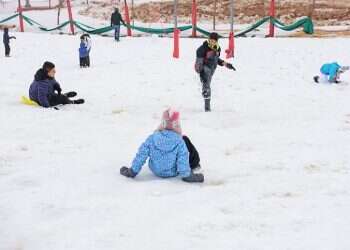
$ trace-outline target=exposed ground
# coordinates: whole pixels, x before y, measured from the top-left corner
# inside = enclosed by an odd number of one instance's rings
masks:
[[[283,22],[293,22],[297,17],[312,15],[316,25],[350,25],[350,1],[344,0],[316,0],[314,11],[312,7],[312,0],[285,0],[287,1],[276,0],[276,6],[277,10],[276,14]],[[164,23],[172,22],[173,16],[173,1],[156,1],[152,2],[146,2],[134,6],[134,13],[131,13],[135,20],[145,22],[166,22]],[[259,19],[264,16],[268,15],[269,11],[269,0],[242,0],[240,1],[235,1],[235,8],[234,10],[236,23],[251,23]],[[119,4],[113,4],[109,1],[90,1],[89,6],[80,13],[98,18],[105,19],[109,19],[111,11],[115,5],[119,6],[123,10],[123,1]],[[212,21],[214,13],[214,0],[198,0],[198,16],[199,20]],[[218,22],[227,22],[229,19],[230,11],[229,6],[230,0],[217,0],[217,18]],[[179,2],[178,12],[180,21],[185,22],[190,22],[191,16],[191,8],[192,0],[185,0]]]

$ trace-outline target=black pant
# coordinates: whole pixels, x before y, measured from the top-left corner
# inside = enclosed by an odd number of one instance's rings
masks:
[[[200,80],[202,84],[202,95],[204,99],[210,99],[211,97],[211,83],[212,77],[215,71],[215,69],[213,69],[205,65],[204,65],[203,69],[200,73]]]
[[[5,46],[5,56],[9,56],[10,54],[10,48],[9,44],[4,44]]]
[[[55,94],[54,94],[50,96],[49,101],[50,106],[55,106],[61,104],[65,105],[66,104],[72,104],[73,102],[66,96],[62,94],[61,95]]]
[[[90,60],[89,56],[85,57],[80,57],[80,67],[90,67]]]
[[[193,169],[197,167],[198,167],[199,163],[200,163],[200,159],[198,151],[196,149],[187,136],[183,136],[183,140],[184,140],[186,145],[189,152],[189,158],[190,168]]]

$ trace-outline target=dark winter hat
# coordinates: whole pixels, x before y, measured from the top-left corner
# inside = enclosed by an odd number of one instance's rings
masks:
[[[8,27],[4,28],[4,32],[6,33],[10,30],[7,28]]]
[[[218,33],[214,32],[212,32],[211,34],[210,32],[209,39],[212,39],[218,41],[219,37]]]
[[[48,72],[52,69],[56,67],[55,66],[52,62],[47,61],[45,62],[44,63],[42,67],[43,70],[47,72]]]

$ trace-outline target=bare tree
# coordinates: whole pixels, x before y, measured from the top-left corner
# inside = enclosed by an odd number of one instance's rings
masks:
[[[30,0],[25,0],[25,6],[26,8],[31,7]]]
[[[315,4],[316,0],[310,0],[309,5],[309,11],[308,15],[311,19],[312,18],[315,8]]]

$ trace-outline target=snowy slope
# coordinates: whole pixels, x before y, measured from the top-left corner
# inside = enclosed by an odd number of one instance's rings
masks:
[[[181,44],[181,60],[171,60],[171,39],[154,37],[126,39],[116,45],[110,38],[93,37],[92,68],[84,70],[79,69],[77,51],[79,40],[76,36],[16,33],[17,39],[12,44],[12,58],[0,58],[0,250],[24,249],[29,250],[106,250],[119,249],[168,250],[189,249],[193,250],[232,249],[293,249],[349,250],[350,218],[349,214],[350,200],[349,166],[350,162],[350,72],[342,77],[347,82],[339,85],[317,85],[311,82],[312,76],[317,73],[322,62],[336,60],[344,64],[350,64],[347,54],[349,39],[236,39],[237,55],[234,64],[239,71],[234,72],[218,68],[213,81],[213,112],[204,114],[198,78],[193,70],[194,50],[202,43],[200,39],[182,39]],[[181,111],[183,132],[190,136],[199,151],[206,182],[201,185],[187,184],[178,179],[160,179],[152,176],[146,166],[136,180],[127,179],[119,175],[119,167],[130,163],[139,145],[158,125],[161,111],[170,104]],[[64,90],[75,90],[86,99],[86,104],[78,106],[66,106],[57,111],[31,107],[19,103],[20,96],[26,94],[34,73],[44,60],[51,60],[56,64],[57,78]],[[226,41],[222,41],[222,47],[226,49]]]

